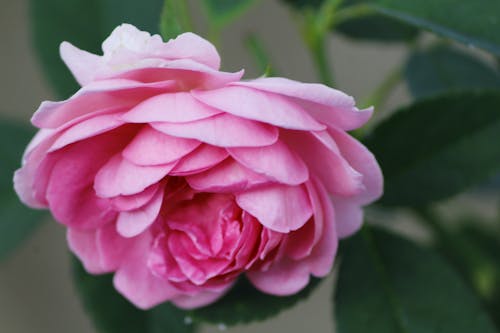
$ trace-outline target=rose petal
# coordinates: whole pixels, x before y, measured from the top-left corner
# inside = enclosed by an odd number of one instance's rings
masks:
[[[157,218],[163,201],[164,193],[163,188],[160,188],[150,202],[144,206],[132,211],[123,211],[118,216],[116,228],[119,234],[125,237],[133,237],[138,235],[148,228]]]
[[[112,113],[94,117],[79,123],[65,130],[50,148],[47,152],[52,152],[68,145],[103,133],[123,125],[124,123],[116,114]]]
[[[210,168],[216,165],[228,157],[228,154],[226,150],[206,144],[202,144],[192,152],[186,156],[181,159],[172,170],[169,174],[176,176],[184,176],[201,172]]]
[[[228,114],[222,114],[213,117],[188,123],[170,123],[164,122],[151,124],[156,130],[173,136],[196,139],[216,146],[227,147],[239,147],[243,146],[252,147],[269,145],[277,141],[278,135],[278,130],[274,127],[256,122],[235,117]]]
[[[114,197],[120,195],[129,195],[141,192],[151,185],[159,181],[168,174],[169,171],[175,166],[175,162],[170,164],[155,166],[139,166],[132,163],[123,158],[120,154],[116,154],[98,171],[95,177],[94,186],[96,193],[99,197],[106,198]]]
[[[248,271],[246,274],[248,278],[254,286],[262,292],[278,296],[284,296],[294,294],[303,289],[309,283],[310,275],[307,265],[302,265],[291,259],[285,258],[279,262],[272,265],[271,268],[265,271]]]
[[[136,106],[122,116],[125,121],[136,123],[163,122],[180,123],[193,121],[207,118],[222,113],[198,101],[187,92],[177,92],[162,94],[152,97]]]
[[[287,145],[279,140],[271,145],[263,147],[252,148],[248,147],[240,148],[232,148],[228,149],[229,154],[240,163],[250,169],[257,173],[262,174],[278,182],[290,185],[298,185],[307,181],[309,177],[308,168],[298,155],[293,152]]]
[[[104,110],[110,110],[130,107],[146,99],[159,93],[172,88],[174,81],[168,81],[149,83],[143,83],[131,80],[121,79],[113,79],[102,81],[94,82],[85,86],[67,100],[58,102],[53,102],[47,101],[43,102],[35,113],[32,118],[32,123],[39,128],[56,128],[70,121],[97,111]]]
[[[301,106],[312,116],[318,121],[329,126],[335,126],[344,130],[352,130],[360,127],[369,120],[373,112],[373,108],[369,108],[364,110],[359,110],[355,107],[353,98],[338,90],[319,84],[304,83],[283,78],[260,78],[255,80],[234,82],[232,85],[249,87],[263,91],[282,95],[290,97],[292,101],[296,101]]]
[[[221,291],[215,292],[205,291],[201,291],[193,295],[184,295],[176,297],[172,301],[175,305],[183,309],[187,310],[205,306],[214,302],[219,299],[227,293],[230,289],[234,283],[233,281],[227,283],[227,286]]]
[[[260,121],[284,128],[303,130],[324,130],[325,126],[319,123],[309,116],[307,112],[300,107],[289,100],[278,95],[265,93],[260,91],[243,87],[232,86],[214,90],[198,90],[191,92],[197,99],[213,107],[243,118]]]
[[[96,274],[108,273],[118,269],[132,242],[119,236],[116,231],[113,223],[109,223],[97,229],[84,230],[68,228],[67,235],[68,244],[71,250],[82,262],[85,268],[89,273]]]
[[[106,133],[74,144],[50,154],[50,158],[54,160],[46,191],[46,197],[55,218],[61,223],[78,228],[91,228],[102,225],[115,218],[116,214],[108,200],[96,197],[92,185],[94,177],[97,171],[116,150],[121,148],[124,137],[131,135],[127,128],[123,128],[111,133]],[[42,188],[38,190],[44,192]]]
[[[383,176],[379,165],[371,152],[359,142],[346,133],[333,127],[329,132],[337,144],[342,155],[357,172],[361,173],[363,185],[365,190],[361,192],[358,198],[360,204],[367,204],[372,202],[381,197],[383,190]]]
[[[232,82],[240,80],[244,73],[243,70],[233,73],[223,72],[215,70],[209,67],[187,59],[169,61],[159,60],[153,62],[148,61],[144,64],[138,64],[132,69],[126,69],[118,73],[113,73],[113,77],[138,81],[146,83],[152,83],[167,80],[175,80],[176,84],[176,91],[185,91],[193,89],[214,89],[222,87]],[[107,77],[104,74],[103,78]]]
[[[320,179],[331,194],[345,196],[351,196],[361,193],[364,189],[362,181],[362,175],[349,164],[340,153],[333,148],[324,144],[319,138],[316,133],[307,133],[293,132],[290,131],[282,134],[282,138],[289,146],[294,147],[295,151],[299,154],[308,166],[310,172]]]
[[[266,187],[250,190],[242,193],[236,194],[236,200],[239,206],[250,214],[257,218],[258,221],[266,227],[277,232],[287,233],[293,230],[297,230],[305,224],[313,214],[312,209],[307,192],[302,186],[271,185]]]
[[[317,222],[323,225],[321,232],[316,235],[320,237],[307,260],[311,274],[317,277],[323,277],[329,274],[332,269],[338,246],[338,238],[336,228],[341,218],[333,208],[332,202],[324,186],[318,181],[313,181],[313,185],[319,196],[312,196],[314,211],[322,211],[322,216],[318,215],[318,218],[323,218]]]
[[[182,292],[178,290],[167,281],[153,275],[149,270],[147,263],[148,258],[147,255],[150,249],[152,240],[150,234],[144,233],[140,236],[134,239],[134,244],[129,251],[129,255],[123,258],[123,263],[117,271],[113,280],[115,288],[125,297],[135,305],[141,309],[146,310],[166,301],[170,300],[182,294]]]
[[[129,53],[139,55],[143,58],[152,57],[160,57],[166,59],[190,59],[218,70],[220,63],[220,58],[214,46],[206,40],[192,33],[184,33],[164,43],[159,35],[151,35],[147,32],[141,31],[132,25],[128,24],[122,24],[115,28],[111,34],[103,43],[102,48],[106,58],[116,57],[118,53]],[[123,54],[118,56],[123,59]]]
[[[111,201],[115,209],[119,211],[128,211],[137,209],[143,206],[147,203],[150,202],[153,197],[157,192],[160,185],[156,183],[147,188],[143,191],[129,196],[118,196],[111,199]]]
[[[123,157],[137,165],[156,165],[167,164],[178,160],[192,151],[201,144],[200,142],[195,140],[173,137],[155,130],[149,126],[146,125],[134,138],[124,150],[122,154]]]
[[[227,160],[212,168],[206,171],[189,176],[186,179],[190,186],[194,189],[201,192],[228,193],[232,193],[244,191],[264,184],[269,183],[269,179],[252,172],[231,159],[227,159]]]
[[[105,66],[101,57],[80,49],[65,41],[61,43],[59,51],[62,59],[66,65],[70,70],[77,81],[81,86],[85,85],[94,80],[95,73],[104,70]]]

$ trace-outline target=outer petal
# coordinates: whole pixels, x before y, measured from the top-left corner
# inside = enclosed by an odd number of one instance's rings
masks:
[[[121,211],[126,211],[135,210],[143,206],[152,200],[152,199],[158,191],[158,189],[161,185],[161,183],[156,183],[139,193],[133,195],[127,196],[120,196],[112,198],[111,201],[116,210]]]
[[[166,122],[150,124],[156,129],[161,132],[174,136],[194,139],[217,146],[226,147],[249,147],[264,146],[272,144],[278,139],[278,130],[274,127],[256,122],[235,117],[228,114],[222,114],[213,117],[188,123],[168,123]]]
[[[321,84],[316,84],[304,83],[283,78],[260,78],[258,79],[249,81],[235,82],[231,84],[233,85],[250,87],[255,89],[287,96],[295,100],[311,114],[316,119],[322,123],[331,126],[335,126],[347,130],[352,130],[360,127],[370,119],[373,109],[369,108],[361,111],[355,107],[353,98],[340,91]]]
[[[156,166],[138,166],[122,158],[121,154],[115,154],[99,171],[95,177],[94,188],[98,196],[104,198],[109,198],[121,195],[130,195],[140,192],[159,181],[168,174],[169,171],[174,167],[175,163]]]
[[[277,142],[269,146],[252,148],[247,147],[243,148],[230,148],[228,151],[232,157],[245,166],[257,173],[262,174],[278,182],[290,185],[298,185],[307,181],[309,177],[308,168],[299,156],[295,153],[284,143],[280,139]]]
[[[147,263],[149,250],[152,242],[151,237],[147,232],[134,239],[134,245],[130,250],[128,256],[123,258],[123,263],[117,271],[114,277],[114,285],[117,290],[139,308],[146,310],[164,302],[180,296],[182,293],[173,286],[167,281],[153,275],[149,270]]]
[[[101,57],[78,48],[67,42],[63,42],[60,46],[60,55],[66,65],[71,71],[73,75],[81,86],[85,85],[93,81],[96,72],[104,71],[105,65]]]
[[[300,228],[311,218],[313,211],[308,196],[307,192],[303,186],[270,185],[265,187],[247,191],[242,193],[236,194],[236,200],[239,206],[250,214],[257,218],[258,221],[266,227],[277,232],[287,233]]]
[[[81,89],[71,97],[64,101],[56,102],[44,101],[32,117],[32,123],[39,128],[56,128],[61,126],[68,122],[83,116],[94,116],[96,112],[110,111],[135,105],[141,101],[176,86],[174,81],[166,81],[149,83],[145,83],[124,79],[115,79],[90,83]]]
[[[197,101],[188,92],[176,92],[157,95],[141,103],[122,116],[126,122],[140,123],[161,122],[163,121],[173,123],[180,123],[193,121],[208,118],[222,112]]]
[[[364,216],[362,206],[360,202],[354,198],[349,198],[335,197],[335,195],[332,199],[335,209],[336,225],[336,229],[339,238],[345,238],[350,236],[360,229],[362,225]]]
[[[199,63],[204,64],[214,69],[218,70],[220,66],[220,58],[215,48],[211,43],[195,34],[188,32],[180,35],[163,46],[162,53],[163,56],[171,59],[179,59],[186,58],[191,59]]]
[[[342,156],[363,176],[362,180],[365,190],[358,196],[360,204],[367,204],[379,198],[383,192],[383,176],[380,168],[375,158],[371,152],[359,142],[343,131],[333,127],[329,132],[337,144]]]
[[[300,264],[291,259],[285,258],[284,259],[272,265],[271,268],[265,271],[248,271],[246,274],[249,279],[255,287],[265,293],[280,296],[290,295],[296,293],[304,288],[309,283],[310,275],[307,265]]]
[[[135,137],[131,142],[124,150],[122,154],[126,159],[138,165],[156,165],[167,164],[178,160],[192,151],[200,145],[200,141],[169,136],[154,129],[147,125],[135,136]]]
[[[160,188],[150,202],[143,206],[135,210],[121,212],[118,217],[116,226],[119,234],[125,237],[133,237],[138,235],[151,226],[158,216],[163,202],[164,193],[164,189]]]
[[[46,191],[46,197],[55,218],[61,223],[78,228],[93,228],[104,224],[115,217],[115,213],[111,208],[110,202],[106,199],[97,198],[92,187],[93,180],[96,172],[115,151],[121,148],[124,137],[131,134],[125,129],[118,129],[112,133],[108,133],[76,143],[57,151],[46,157],[54,160]],[[45,192],[43,188],[38,188],[38,192]]]
[[[192,309],[208,305],[216,301],[227,293],[234,283],[230,281],[227,286],[224,290],[220,292],[216,292],[204,291],[200,290],[200,292],[193,295],[184,295],[176,297],[172,301],[175,305],[183,309]]]
[[[218,70],[220,64],[220,58],[214,46],[206,40],[192,33],[185,33],[180,35],[176,38],[164,43],[159,35],[151,35],[147,32],[141,31],[132,25],[128,24],[122,24],[116,28],[107,39],[103,42],[103,50],[106,58],[116,57],[128,59],[131,57],[150,58],[160,58],[172,60],[179,59],[190,59]]]
[[[98,229],[88,230],[81,230],[72,228],[68,228],[67,234],[67,238],[70,249],[82,261],[84,266],[87,271],[93,274],[99,274],[111,272],[117,269],[126,255],[129,248],[132,242],[118,235],[116,231],[114,223],[109,223]]]
[[[303,130],[322,130],[326,127],[319,123],[309,116],[307,112],[298,105],[287,99],[275,94],[270,94],[249,88],[233,86],[214,90],[198,91],[193,91],[192,94],[199,100],[213,107],[240,117],[260,121],[284,128]]]
[[[331,269],[332,269],[338,246],[338,238],[336,228],[336,226],[341,217],[338,217],[334,211],[332,203],[326,190],[320,182],[314,180],[313,184],[318,194],[318,197],[311,196],[311,200],[313,200],[313,206],[316,211],[318,210],[322,210],[322,220],[323,228],[318,242],[313,249],[312,253],[307,259],[307,263],[310,268],[310,272],[317,277],[323,277],[330,273]]]
[[[52,130],[43,129],[37,133],[28,146],[23,156],[22,167],[15,172],[14,177],[14,189],[23,203],[33,208],[45,208],[48,204],[46,201],[45,197],[41,198],[37,197],[36,194],[37,190],[35,184],[37,179],[36,175],[37,171],[45,156],[47,151],[49,148],[57,138],[56,133]],[[47,179],[51,174],[46,174],[43,178]],[[46,184],[43,189],[45,193]]]
[[[189,59],[182,59],[167,61],[163,60],[151,62],[147,60],[145,64],[138,64],[133,69],[126,69],[118,73],[113,73],[113,75],[103,76],[102,78],[112,77],[126,79],[134,80],[142,82],[154,82],[168,80],[175,80],[176,84],[176,91],[184,91],[192,89],[214,89],[222,87],[232,82],[238,81],[244,74],[243,70],[233,73],[224,72],[218,71],[199,63],[193,61]]]
[[[320,179],[331,194],[343,196],[352,196],[358,194],[363,191],[362,175],[349,165],[342,155],[332,146],[328,146],[316,133],[303,133],[287,131],[281,136],[288,145],[294,147],[295,151],[299,153],[302,158],[307,164],[311,173]]]
[[[228,153],[225,149],[205,144],[203,144],[186,156],[179,161],[169,174],[179,176],[184,176],[197,173],[202,172],[216,165],[221,162],[228,157]]]
[[[61,133],[61,134],[51,147],[48,152],[51,152],[62,148],[68,145],[106,132],[125,124],[114,112],[110,114],[106,114],[90,118],[74,125]]]
[[[270,182],[267,178],[258,175],[247,169],[231,159],[228,159],[218,165],[206,171],[189,176],[186,179],[190,186],[194,189],[201,192],[232,193],[244,191]]]

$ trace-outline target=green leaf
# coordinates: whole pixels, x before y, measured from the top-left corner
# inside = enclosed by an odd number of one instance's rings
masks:
[[[161,13],[162,12],[163,0],[148,0],[144,2],[135,0],[99,0],[100,5],[101,25],[101,33],[106,37],[117,26],[123,23],[131,23],[139,29],[153,34],[159,33],[159,25]],[[101,39],[98,43],[102,43]]]
[[[94,53],[98,52],[104,37],[101,30],[99,13],[99,0],[48,0],[44,1],[30,0],[31,29],[36,53],[38,56],[45,74],[59,97],[67,97],[78,89],[78,85],[60,58],[59,53],[59,46],[61,42],[68,41],[87,51]]]
[[[442,232],[439,234],[436,242],[437,248],[449,261],[481,298],[485,307],[496,324],[500,329],[500,232],[498,228],[487,227],[476,218],[471,217],[464,220],[458,230],[449,231],[446,233]]]
[[[43,215],[41,211],[32,210],[24,206],[19,200],[13,188],[13,175],[15,170],[20,167],[22,153],[33,135],[32,129],[10,121],[0,120],[0,187],[2,190],[0,194],[0,260],[4,259],[19,243],[25,239],[40,225],[40,221]]]
[[[109,35],[114,27],[122,23],[130,23],[136,25],[139,29],[143,29],[153,33],[157,32],[162,0],[150,0],[147,6],[140,2],[131,0],[30,0],[30,8],[31,26],[35,50],[39,58],[46,76],[53,87],[58,97],[66,98],[80,88],[60,58],[59,53],[59,46],[61,42],[68,41],[80,48],[93,53],[100,53],[100,47],[105,38]]]
[[[496,143],[500,141],[500,113],[497,108],[500,103],[500,91],[481,92],[453,93],[418,102],[396,112],[388,119],[378,126],[365,142],[377,158],[385,175],[385,193],[379,203],[390,205],[398,205],[421,206],[454,195],[495,175],[500,171],[500,156]]]
[[[467,333],[471,332],[494,333],[496,330],[476,299],[459,277],[441,258],[428,250],[424,249],[409,241],[379,229],[366,228],[354,237],[341,243],[342,263],[340,269],[335,300],[336,316],[339,333],[427,333],[431,332],[448,333]]]
[[[467,45],[482,48],[496,54],[500,54],[500,1],[496,0],[476,0],[472,1],[456,0],[421,0],[417,1],[413,0],[366,0],[365,3],[378,13],[395,18],[418,28],[429,30],[442,36],[456,40]]]
[[[261,321],[276,315],[280,312],[295,305],[295,304],[309,296],[314,289],[319,285],[320,279],[313,278],[307,287],[295,295],[284,297],[280,297],[262,293],[254,288],[247,279],[241,278],[229,293],[220,300],[212,305],[191,311],[190,316],[196,321],[227,325],[233,325],[241,323],[246,323],[254,321]]]
[[[376,13],[352,18],[344,21],[334,27],[335,30],[351,38],[377,41],[392,42],[412,41],[417,37],[419,33],[418,29],[399,20],[388,16]],[[344,0],[340,9],[339,10],[348,10],[354,6],[361,4],[364,0]]]
[[[220,28],[228,24],[234,20],[248,10],[251,6],[257,2],[257,0],[203,0],[203,3],[209,18],[209,19],[214,26]]]
[[[285,2],[297,8],[297,9],[312,8],[317,8],[321,6],[325,0],[282,0]]]
[[[95,326],[99,333],[164,333],[168,332],[183,333],[192,333],[196,331],[196,326],[191,324],[187,326],[184,322],[185,312],[167,303],[160,305],[153,309],[148,311],[144,311],[137,308],[119,294],[114,288],[111,275],[94,276],[87,273],[77,259],[73,258],[73,275],[76,286],[84,307],[93,321]]]
[[[481,88],[500,88],[500,75],[497,70],[485,62],[470,54],[451,46],[440,44],[424,50],[419,50],[412,53],[407,62],[405,68],[405,75],[411,92],[414,97],[419,98],[425,97],[451,91]]]

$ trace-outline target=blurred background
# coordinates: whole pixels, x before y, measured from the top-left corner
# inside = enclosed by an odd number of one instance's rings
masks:
[[[64,228],[48,218],[21,247],[0,264],[0,332],[12,333],[53,332],[91,333],[95,332],[80,303],[70,277],[70,259],[66,244]],[[233,71],[245,68],[247,78],[263,75],[253,64],[253,60],[242,43],[242,37],[253,31],[259,34],[280,74],[301,81],[317,81],[311,59],[304,46],[288,8],[277,1],[262,1],[222,33],[220,50],[224,70]],[[0,55],[0,110],[2,117],[26,123],[42,100],[55,100],[54,94],[42,74],[32,48],[27,0],[0,0],[0,39],[2,43]],[[328,45],[336,78],[336,86],[356,98],[366,97],[397,63],[401,63],[406,58],[406,48],[402,45],[356,42],[335,35],[330,37]],[[228,328],[229,332],[283,332],[296,333],[309,331],[320,332],[332,332],[331,311],[331,294],[334,276],[332,275],[315,291],[310,299],[266,322],[240,327]],[[469,195],[454,200],[452,211],[467,206],[483,214],[493,214],[494,199],[471,200]],[[390,109],[409,100],[407,88],[401,83],[391,96],[385,108]],[[400,223],[397,228],[413,235],[420,231],[425,238],[425,232],[408,228],[405,223]],[[202,332],[217,332],[224,327],[208,326]],[[204,20],[199,13],[195,17]],[[198,8],[192,7],[196,14]]]

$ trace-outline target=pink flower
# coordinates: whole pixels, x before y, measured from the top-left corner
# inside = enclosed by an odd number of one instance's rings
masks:
[[[23,202],[32,207],[49,208],[56,220],[68,227],[67,237],[71,250],[80,258],[88,272],[97,274],[114,272],[115,288],[140,308],[149,308],[167,300],[187,309],[202,306],[219,299],[241,274],[245,274],[254,286],[263,292],[276,295],[292,295],[306,286],[311,276],[323,277],[330,272],[335,257],[338,239],[354,233],[362,223],[362,207],[381,196],[383,178],[372,153],[346,133],[363,125],[371,116],[371,109],[358,111],[351,96],[319,84],[307,84],[280,78],[263,78],[240,82],[243,72],[231,73],[219,71],[220,57],[210,43],[194,34],[185,33],[165,44],[158,35],[152,36],[129,25],[120,25],[103,44],[104,56],[93,55],[64,42],[61,46],[61,56],[83,88],[63,102],[43,102],[32,118],[33,124],[41,129],[26,150],[22,168],[15,173],[15,188]]]

